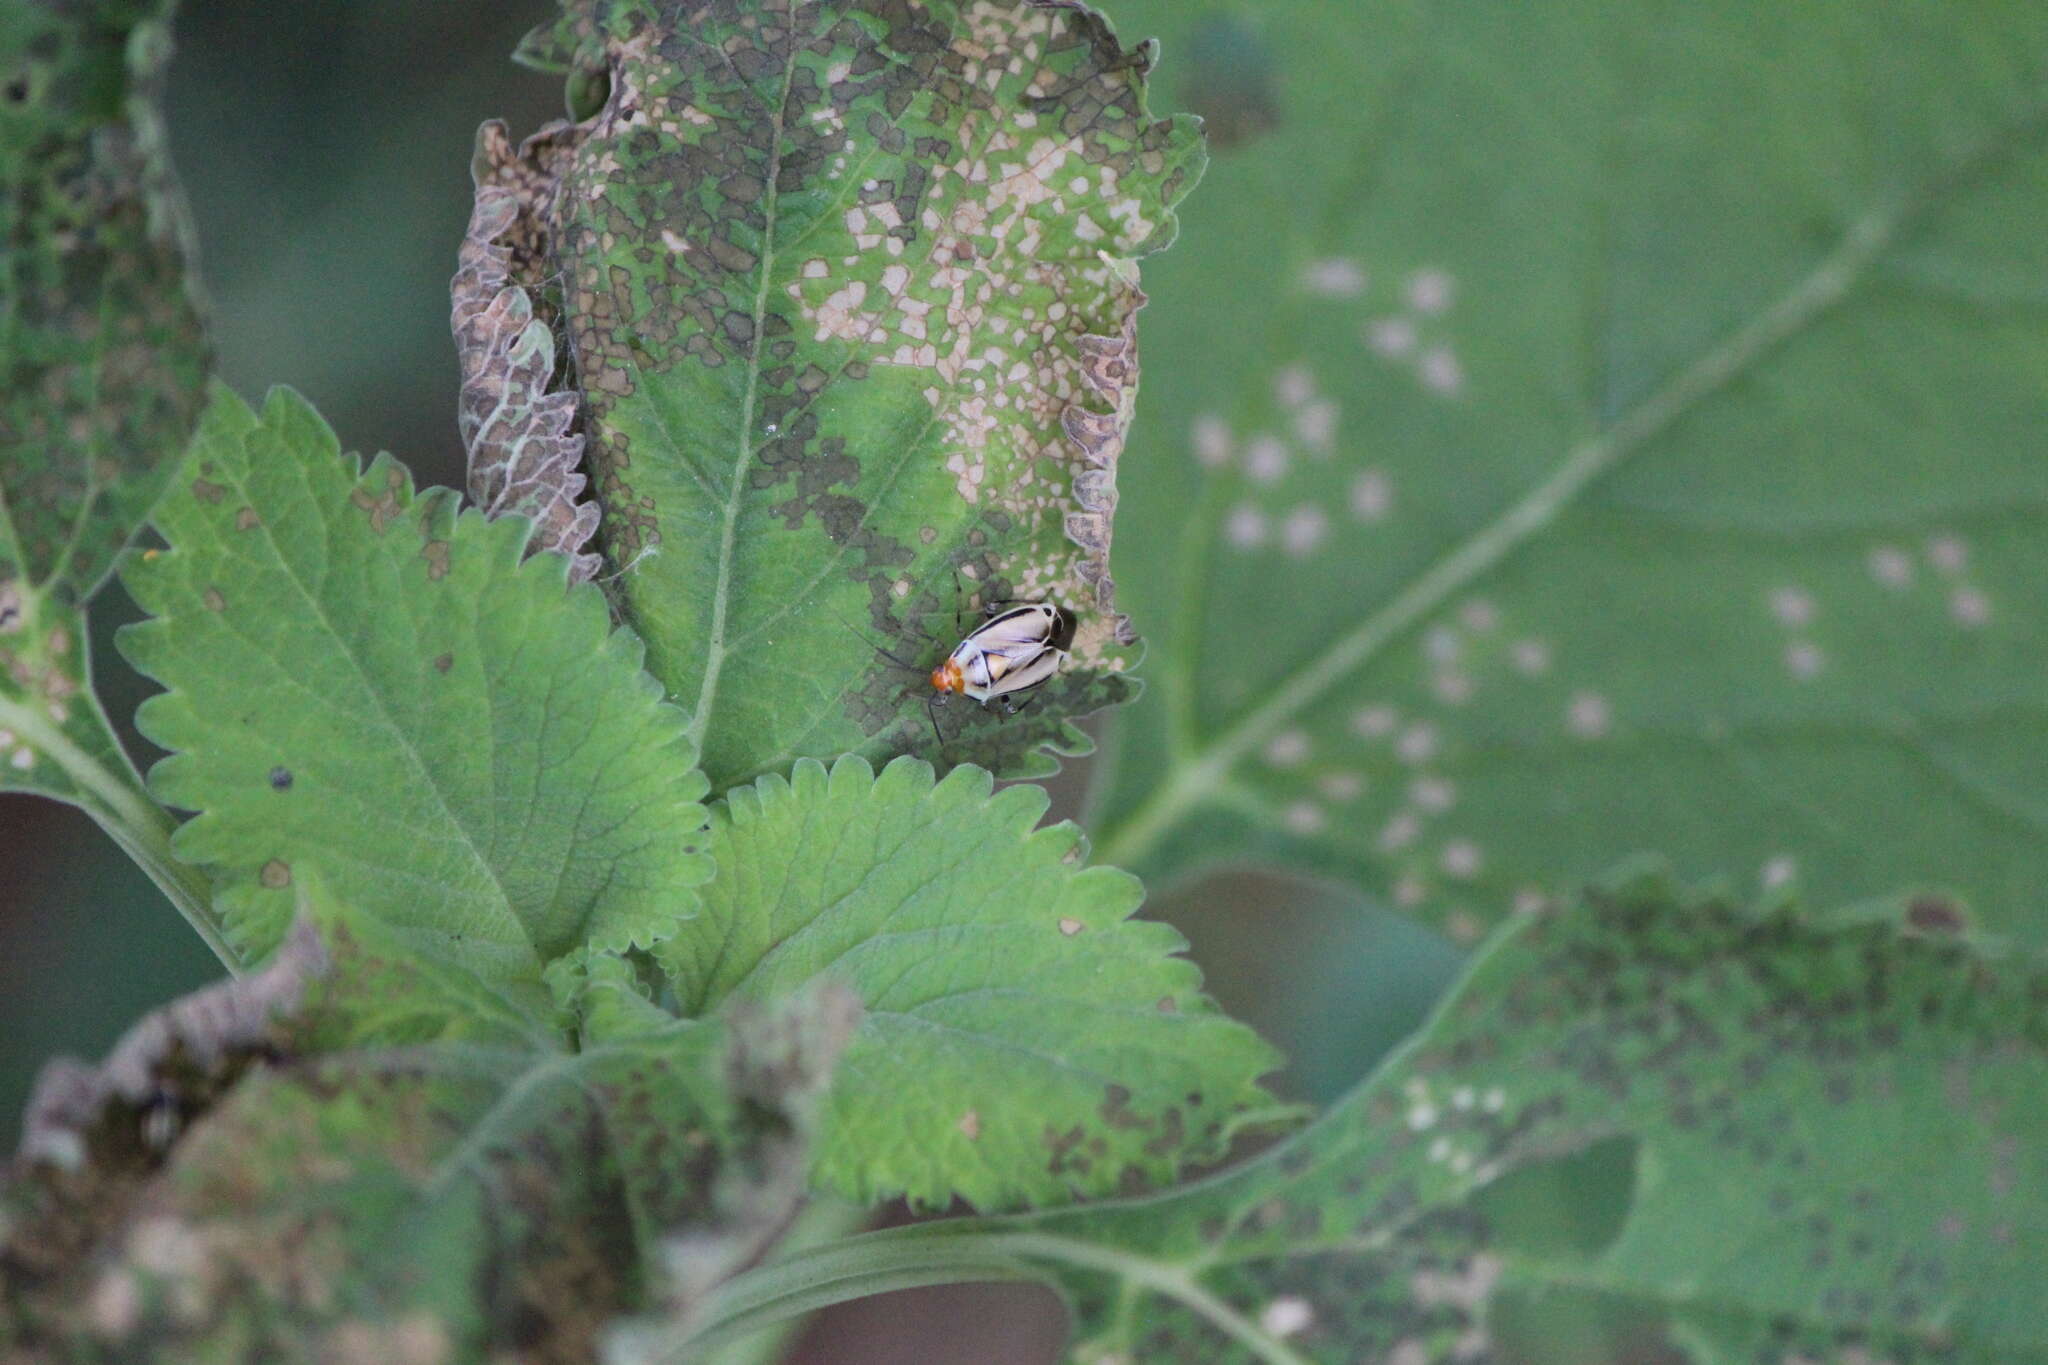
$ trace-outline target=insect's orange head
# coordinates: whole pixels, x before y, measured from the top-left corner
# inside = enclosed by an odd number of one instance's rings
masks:
[[[930,678],[931,685],[938,693],[963,692],[966,685],[964,673],[957,661],[949,657],[932,671]]]

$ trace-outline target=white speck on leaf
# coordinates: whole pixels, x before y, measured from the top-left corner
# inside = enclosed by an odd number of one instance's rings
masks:
[[[1927,559],[1935,568],[1950,574],[1960,572],[1967,564],[1968,552],[1966,544],[1957,536],[1946,534],[1930,538],[1926,546]]]
[[[1248,444],[1244,456],[1244,466],[1247,477],[1258,483],[1273,483],[1287,472],[1290,460],[1286,446],[1281,440],[1270,435],[1261,434],[1253,437]]]
[[[1314,504],[1304,503],[1294,508],[1287,514],[1282,527],[1282,543],[1287,552],[1296,557],[1303,557],[1313,552],[1322,542],[1327,534],[1328,518],[1322,508]]]
[[[1418,313],[1428,316],[1440,315],[1449,308],[1453,297],[1454,283],[1450,274],[1439,269],[1424,269],[1411,276],[1406,285],[1406,296],[1409,306]]]
[[[1369,345],[1377,354],[1387,359],[1401,358],[1413,350],[1417,339],[1413,322],[1405,317],[1391,316],[1375,320],[1367,325],[1366,336]]]
[[[1322,258],[1309,263],[1303,273],[1303,286],[1312,294],[1334,298],[1354,297],[1364,290],[1368,281],[1367,273],[1359,263],[1351,258]]]
[[[1412,726],[1402,734],[1396,744],[1396,754],[1404,763],[1415,764],[1425,762],[1435,754],[1437,747],[1437,733],[1434,725],[1424,722]]]
[[[1298,764],[1308,757],[1310,744],[1307,734],[1299,729],[1291,729],[1276,735],[1265,745],[1264,754],[1267,762],[1277,767],[1289,767]]]
[[[1408,789],[1409,800],[1418,808],[1429,813],[1438,814],[1448,811],[1455,804],[1456,794],[1455,785],[1448,779],[1434,775],[1416,777]]]
[[[1548,671],[1551,661],[1551,649],[1545,641],[1531,638],[1518,641],[1512,646],[1511,655],[1514,666],[1525,675],[1536,676]]]
[[[1311,801],[1303,800],[1290,804],[1282,814],[1283,824],[1290,833],[1300,836],[1314,835],[1324,829],[1327,823],[1327,817],[1320,807]]]
[[[1251,548],[1259,546],[1266,541],[1268,533],[1266,517],[1255,505],[1241,503],[1231,511],[1225,522],[1225,535],[1231,544],[1240,548]]]
[[[1378,846],[1384,852],[1395,852],[1413,843],[1420,833],[1420,822],[1412,812],[1402,811],[1393,816],[1382,829],[1378,838]]]
[[[1398,723],[1398,714],[1393,707],[1385,705],[1373,705],[1361,709],[1352,717],[1352,729],[1360,736],[1368,739],[1384,737],[1392,733]]]
[[[1818,675],[1825,663],[1825,657],[1819,646],[1809,641],[1799,640],[1787,645],[1784,652],[1784,664],[1787,671],[1796,681],[1807,681]]]
[[[1882,586],[1900,588],[1910,585],[1914,576],[1914,565],[1909,555],[1894,546],[1879,546],[1872,549],[1867,556],[1867,568],[1872,578]]]
[[[1462,366],[1453,351],[1448,346],[1437,346],[1425,351],[1418,360],[1417,373],[1425,387],[1439,395],[1454,396],[1462,392],[1464,385],[1464,374]]]
[[[1773,591],[1770,596],[1770,607],[1773,615],[1780,624],[1789,627],[1799,627],[1807,625],[1815,618],[1815,604],[1811,595],[1799,587],[1783,587]]]
[[[1583,739],[1595,739],[1603,737],[1608,733],[1611,723],[1611,708],[1607,699],[1597,692],[1582,691],[1575,694],[1568,705],[1566,719],[1567,727],[1573,735]]]
[[[1385,518],[1392,506],[1393,490],[1387,474],[1375,469],[1368,469],[1359,473],[1353,481],[1350,491],[1350,506],[1354,516],[1364,522],[1377,522]]]
[[[1229,428],[1222,418],[1213,414],[1203,414],[1196,417],[1192,425],[1191,440],[1197,461],[1203,466],[1213,468],[1222,466],[1229,461],[1232,451],[1232,442]]]
[[[1306,1300],[1297,1296],[1280,1296],[1270,1301],[1260,1313],[1260,1327],[1271,1336],[1284,1339],[1308,1328],[1314,1321],[1314,1310]]]
[[[1315,388],[1313,377],[1305,366],[1291,365],[1280,370],[1275,377],[1274,387],[1276,401],[1285,407],[1296,407],[1307,402],[1314,396]]]
[[[1347,802],[1355,799],[1362,794],[1365,784],[1362,775],[1350,772],[1337,772],[1324,775],[1318,781],[1318,789],[1327,799],[1337,802]]]
[[[1991,603],[1984,593],[1973,587],[1958,587],[1952,593],[1949,600],[1949,612],[1953,620],[1960,625],[1973,628],[1987,624],[1991,616]]]

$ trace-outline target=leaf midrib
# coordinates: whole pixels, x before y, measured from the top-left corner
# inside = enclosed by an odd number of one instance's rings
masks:
[[[1569,447],[1552,472],[1504,511],[1442,556],[1383,605],[1279,683],[1266,700],[1202,745],[1174,754],[1149,795],[1098,835],[1100,859],[1125,866],[1142,861],[1181,818],[1227,780],[1235,764],[1341,681],[1555,521],[1595,479],[1622,464],[1676,422],[1840,304],[1915,218],[1942,200],[1942,193],[2007,151],[2012,143],[2041,130],[2048,105],[2037,105],[1963,155],[1943,165],[1913,192],[1903,193],[1852,222],[1838,245],[1791,288],[1603,429]]]
[[[780,199],[779,187],[785,120],[798,50],[793,38],[787,47],[781,92],[773,112],[769,174],[765,176],[764,221],[744,397],[736,427],[734,464],[727,483],[717,576],[712,597],[713,614],[698,700],[686,734],[693,749],[701,753],[709,716],[714,705],[727,649],[726,634],[737,539],[737,525],[746,487],[743,473],[754,454],[752,438],[758,400],[763,342],[762,330],[777,251],[775,237]]]

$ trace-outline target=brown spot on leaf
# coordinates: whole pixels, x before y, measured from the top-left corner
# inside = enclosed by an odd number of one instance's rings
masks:
[[[444,653],[433,659],[433,666],[437,672],[444,674],[448,673],[452,667],[454,660],[452,653]]]
[[[209,504],[218,504],[224,497],[227,490],[224,486],[210,481],[202,477],[194,480],[191,486],[192,493],[199,501]]]
[[[217,587],[209,586],[202,595],[202,601],[206,609],[217,614],[225,611],[226,602],[223,595]]]
[[[235,524],[239,531],[247,531],[255,528],[260,525],[260,518],[253,507],[245,506],[237,512]]]
[[[400,508],[395,492],[388,491],[381,497],[375,496],[366,488],[359,486],[351,494],[350,503],[367,514],[374,532],[381,535],[399,514]]]
[[[447,540],[435,539],[426,542],[422,550],[422,556],[427,562],[430,580],[438,581],[446,577],[450,568],[450,544]]]
[[[281,889],[291,884],[292,874],[290,864],[280,859],[272,859],[263,866],[259,874],[259,880],[264,887],[271,889]]]
[[[1058,923],[1060,933],[1065,936],[1071,937],[1081,933],[1085,926],[1081,921],[1070,917],[1062,917]]]
[[[1907,906],[1905,918],[1909,927],[1922,933],[1937,934],[1960,934],[1968,928],[1967,916],[1957,903],[1943,896],[1929,894],[1914,897]]]
[[[970,1141],[977,1141],[981,1132],[981,1122],[977,1110],[969,1109],[962,1115],[957,1124],[957,1129]]]
[[[292,787],[294,780],[292,772],[286,767],[280,765],[272,768],[267,779],[273,789],[280,792],[288,790]]]

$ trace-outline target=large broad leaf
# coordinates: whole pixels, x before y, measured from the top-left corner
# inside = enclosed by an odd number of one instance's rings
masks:
[[[37,1359],[178,1361],[257,1358],[372,1360],[593,1359],[614,1314],[661,1303],[673,1317],[755,1254],[802,1199],[802,1146],[812,1102],[853,1020],[843,998],[811,997],[723,1028],[691,1024],[574,1053],[481,997],[482,982],[423,982],[410,959],[382,953],[377,923],[324,909],[303,921],[262,974],[210,988],[144,1020],[97,1070],[61,1063],[45,1075],[0,1205],[0,1339]],[[682,1239],[693,1249],[694,1281],[663,1274],[662,1246]],[[418,1014],[396,1033],[388,1007],[407,1000]]]
[[[9,594],[57,587],[80,598],[90,593],[146,517],[203,406],[206,348],[196,312],[184,289],[185,224],[153,99],[170,48],[166,0],[11,6],[0,20],[0,635]]]
[[[629,619],[648,641],[650,668],[693,713],[705,768],[718,790],[807,756],[920,752],[1018,775],[1050,770],[1040,745],[1071,752],[1087,743],[1067,720],[1128,696],[1129,628],[1115,611],[1107,565],[1117,457],[1136,390],[1136,257],[1171,240],[1174,206],[1202,165],[1193,121],[1153,122],[1144,110],[1145,51],[1123,52],[1100,21],[1074,7],[958,3],[609,0],[581,5],[526,55],[582,68],[575,89],[610,92],[588,123],[549,129],[484,177],[533,193],[548,207],[568,338],[580,375],[602,531]],[[955,705],[931,734],[925,677],[984,605],[1003,599],[1054,601],[1076,618],[1072,660],[1029,711],[1013,720]]]
[[[1640,1345],[1611,1359],[2012,1362],[2048,1359],[2048,1314],[2036,1289],[2048,1241],[2048,1154],[2036,1137],[2048,1115],[2048,971],[1956,938],[1952,908],[1926,901],[1822,921],[1678,894],[1663,877],[1640,877],[1515,924],[1496,938],[1421,1035],[1318,1124],[1245,1167],[1170,1196],[1039,1216],[936,1224],[856,1241],[764,1273],[726,1306],[829,1283],[832,1269],[919,1278],[1052,1273],[1078,1315],[1077,1361],[1424,1362],[1531,1358],[1500,1335],[1510,1308],[1542,1295],[1592,1293],[1686,1350]],[[1533,1191],[1586,1202],[1584,1183],[1540,1180],[1558,1157],[1578,1176],[1632,1155],[1622,1209],[1573,1241],[1523,1211]]]
[[[0,17],[0,790],[31,790],[75,801],[104,816],[128,770],[90,692],[83,628],[74,606],[93,590],[147,514],[190,431],[203,398],[206,351],[194,307],[184,291],[182,217],[152,100],[169,46],[165,3],[10,6]]]
[[[630,634],[613,631],[597,589],[565,586],[566,560],[546,554],[521,563],[526,521],[488,522],[439,489],[416,495],[404,468],[386,455],[362,469],[303,399],[274,389],[260,416],[222,389],[208,412],[188,465],[156,517],[171,549],[133,563],[125,582],[154,619],[123,632],[121,644],[136,666],[171,689],[143,705],[137,720],[148,737],[174,752],[150,776],[165,803],[198,812],[173,841],[180,857],[215,869],[232,930],[254,952],[270,948],[290,916],[300,866],[316,865],[336,897],[487,978],[536,980],[540,965],[587,943],[602,947],[652,942],[689,914],[710,862],[703,854],[703,789],[679,713],[661,702]]]
[[[1156,696],[1125,718],[1117,775],[1097,827],[1102,854],[1150,876],[1251,853],[1337,872],[1470,938],[1516,905],[1536,905],[1632,849],[1659,848],[1694,875],[1737,870],[1771,884],[1796,875],[1846,897],[1941,880],[1995,924],[2039,940],[2048,856],[2048,533],[2046,237],[2048,8],[2027,4],[1412,5],[1305,0],[1199,6],[1127,0],[1120,27],[1164,36],[1175,102],[1208,115],[1220,151],[1177,246],[1149,276],[1147,412],[1126,470],[1120,580],[1151,641]]]
[[[684,1014],[701,1015],[729,999],[775,1000],[818,978],[850,986],[866,1010],[821,1117],[813,1179],[863,1201],[903,1194],[930,1205],[961,1197],[980,1207],[1041,1204],[1168,1179],[1188,1162],[1217,1157],[1265,1099],[1256,1082],[1278,1059],[1251,1031],[1214,1011],[1170,926],[1129,919],[1143,896],[1136,879],[1111,867],[1080,868],[1086,848],[1072,824],[1034,829],[1048,802],[1035,786],[992,792],[988,773],[963,765],[935,784],[929,765],[904,757],[876,775],[863,759],[847,757],[830,769],[802,760],[789,780],[765,778],[715,807],[712,848],[720,873],[705,891],[705,913],[657,949]]]

